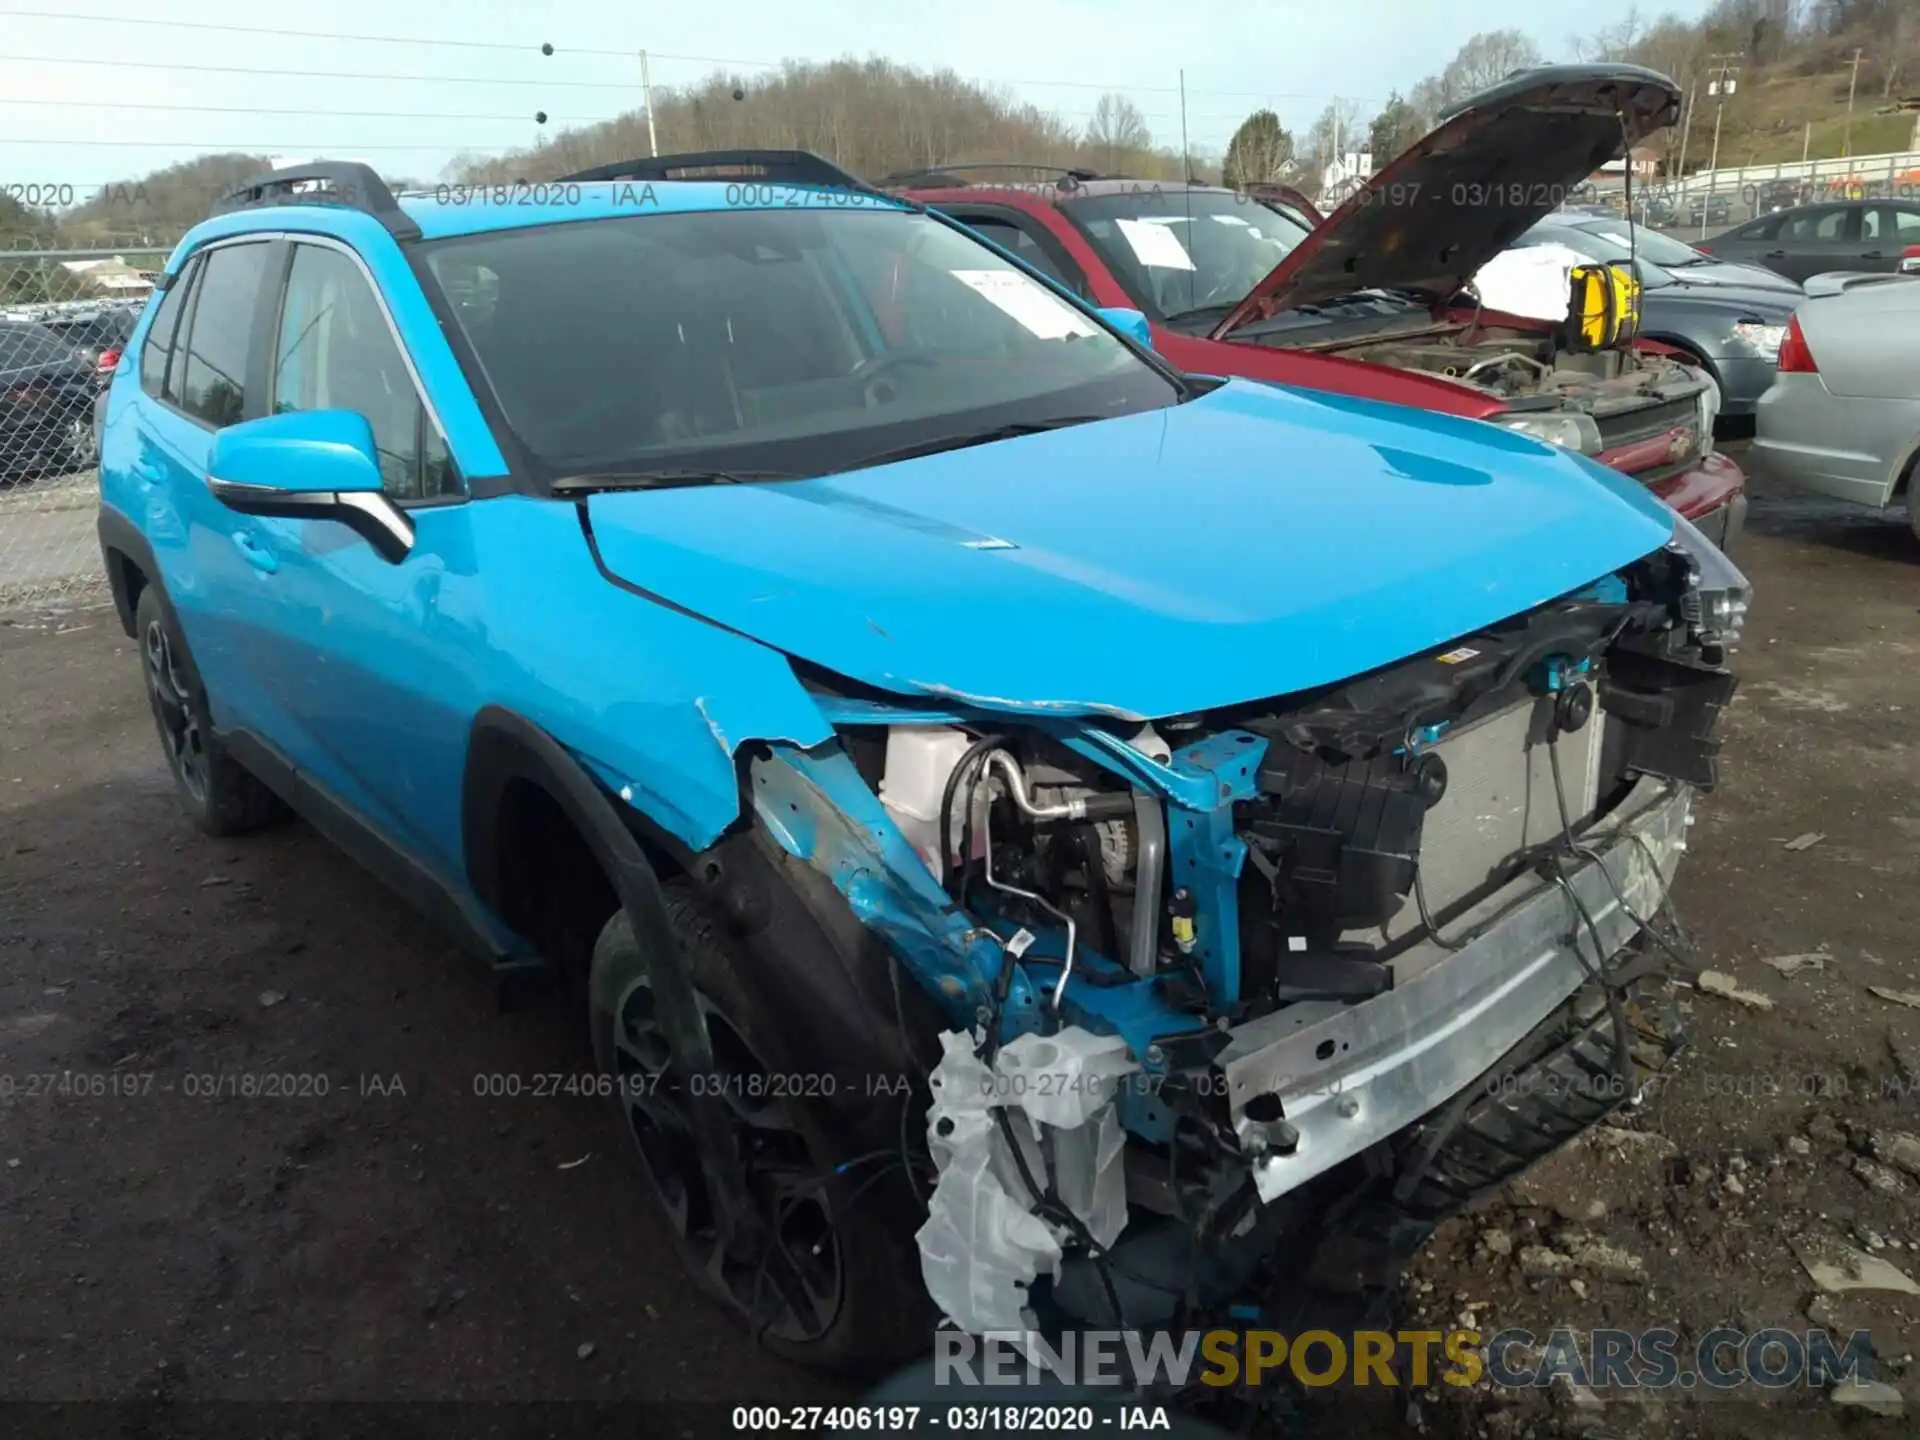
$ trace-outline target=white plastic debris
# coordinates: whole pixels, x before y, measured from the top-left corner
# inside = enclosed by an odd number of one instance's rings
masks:
[[[1550,243],[1507,250],[1485,264],[1473,278],[1474,289],[1488,309],[1545,320],[1560,321],[1566,319],[1571,303],[1571,270],[1588,261],[1568,246]]]
[[[976,1056],[973,1037],[959,1030],[942,1035],[943,1058],[930,1077],[934,1099],[929,1115],[929,1146],[940,1176],[917,1238],[928,1293],[951,1322],[967,1333],[1033,1333],[1037,1323],[1028,1305],[1028,1287],[1043,1271],[1056,1279],[1069,1229],[1043,1221],[994,1111],[1000,1107],[1016,1113],[1009,1126],[1034,1185],[1049,1188],[1102,1248],[1112,1244],[1127,1222],[1123,1161],[1125,1138],[1112,1102],[1118,1079],[1137,1068],[1122,1040],[1070,1027],[1050,1037],[1019,1036],[1001,1049],[991,1069]]]

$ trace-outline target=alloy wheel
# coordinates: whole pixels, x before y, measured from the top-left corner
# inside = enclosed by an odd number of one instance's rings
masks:
[[[649,1176],[703,1279],[741,1309],[758,1332],[793,1343],[813,1342],[833,1327],[844,1293],[843,1261],[828,1189],[833,1167],[813,1150],[795,1112],[796,1103],[746,1041],[742,1032],[707,995],[699,998],[715,1063],[711,1076],[684,1076],[674,1063],[649,982],[642,976],[623,992],[612,1016],[614,1053],[623,1110]],[[719,1097],[727,1111],[751,1194],[724,1203],[757,1213],[768,1243],[751,1253],[722,1239],[721,1215],[701,1165],[689,1100],[695,1092]]]
[[[157,620],[148,623],[143,645],[150,700],[170,767],[194,800],[203,804],[206,800],[208,763],[203,731],[189,699],[189,687],[180,670],[165,626]]]

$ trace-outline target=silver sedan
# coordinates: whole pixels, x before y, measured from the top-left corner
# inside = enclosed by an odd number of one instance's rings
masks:
[[[1910,489],[1920,461],[1920,278],[1849,276],[1809,280],[1809,297],[1795,312],[1780,353],[1777,377],[1758,403],[1752,464],[1762,473],[1794,488],[1884,510],[1906,500],[1916,535],[1920,537],[1920,507],[1911,503]]]

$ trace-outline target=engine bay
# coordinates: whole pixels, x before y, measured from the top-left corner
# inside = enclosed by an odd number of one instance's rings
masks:
[[[1735,684],[1722,662],[1747,606],[1743,578],[1675,544],[1583,589],[1429,651],[1312,692],[1143,723],[895,711],[875,696],[820,696],[838,711],[844,776],[800,756],[754,768],[758,811],[836,882],[953,1018],[934,1077],[929,1135],[939,1175],[920,1243],[930,1293],[963,1330],[1021,1329],[1035,1279],[1084,1320],[1163,1313],[1153,1283],[1123,1302],[1103,1256],[1127,1252],[1131,1271],[1176,1279],[1196,1254],[1222,1266],[1216,1300],[1248,1281],[1230,1255],[1252,1264],[1297,1217],[1287,1198],[1383,1145],[1417,1182],[1441,1147],[1414,1163],[1395,1147],[1428,1114],[1565,1002],[1587,971],[1590,1044],[1625,1086],[1637,1061],[1608,954],[1642,930],[1680,843],[1687,795],[1717,781],[1715,723]],[[1341,1095],[1347,1073],[1426,1074],[1436,1089]],[[1512,995],[1510,945],[1546,943],[1561,957],[1523,972],[1538,995]],[[1594,838],[1630,824],[1644,827],[1601,857]],[[828,815],[861,795],[864,813]]]
[[[1553,335],[1463,323],[1424,330],[1407,337],[1332,340],[1310,347],[1319,353],[1332,353],[1445,378],[1504,399],[1550,394],[1595,410],[1631,406],[1657,391],[1666,399],[1671,386],[1688,381],[1688,372],[1677,362],[1659,354],[1630,349],[1568,350]]]

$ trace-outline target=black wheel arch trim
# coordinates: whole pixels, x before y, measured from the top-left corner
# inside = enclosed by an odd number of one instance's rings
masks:
[[[135,636],[135,612],[137,598],[126,574],[126,564],[131,563],[141,571],[147,585],[156,587],[158,596],[177,634],[181,628],[159,580],[158,566],[149,542],[132,521],[119,511],[102,503],[98,512],[96,525],[105,569],[116,613],[125,634],[130,638]]]
[[[716,917],[743,952],[755,994],[782,1024],[772,1060],[799,1073],[834,1077],[828,1107],[850,1132],[878,1144],[897,1132],[900,1093],[894,1077],[922,1075],[944,1023],[935,1002],[904,971],[895,977],[886,943],[859,921],[828,877],[783,851],[759,825],[738,823],[714,845],[696,853],[640,810],[617,800],[556,740],[535,723],[503,706],[482,708],[472,726],[463,799],[463,838],[471,887],[491,911],[502,913],[509,840],[500,830],[505,791],[517,779],[544,787],[595,854],[635,926],[636,939],[678,959],[648,847],[680,868],[705,893]],[[899,1016],[892,1000],[896,977],[900,992]]]
[[[471,727],[462,805],[462,828],[470,883],[481,900],[496,911],[504,888],[505,845],[498,829],[499,803],[508,783],[521,778],[543,786],[593,852],[633,929],[636,943],[649,958],[651,985],[676,1066],[683,1075],[711,1075],[716,1067],[708,1034],[688,965],[672,932],[658,874],[606,793],[550,734],[512,709],[489,705],[478,711]],[[704,1088],[686,1097],[711,1195],[744,1199],[750,1194],[724,1099]],[[762,1219],[744,1205],[721,1206],[718,1218],[724,1232],[756,1244]]]

